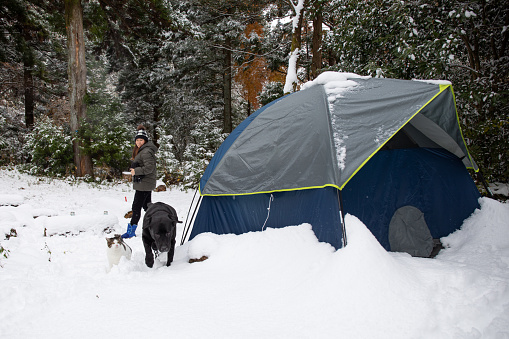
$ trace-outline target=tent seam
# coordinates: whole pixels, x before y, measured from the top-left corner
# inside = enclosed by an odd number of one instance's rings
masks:
[[[304,190],[314,189],[318,189],[328,187],[333,187],[338,189],[339,191],[339,187],[338,185],[330,184],[324,184],[326,185],[316,186],[303,187],[284,189],[265,191],[261,191],[245,193],[236,193],[214,194],[203,194],[200,192],[201,197],[202,196],[243,196],[259,194],[265,194],[279,192],[286,192]]]
[[[468,148],[468,146],[464,138],[459,118],[455,96],[454,90],[452,86],[451,85],[447,86],[450,87],[453,98],[454,105],[455,109],[456,118],[458,126],[459,132],[466,150],[468,158],[471,164],[473,165],[476,163],[475,162],[472,157]],[[474,166],[469,166],[468,165],[467,169],[472,169],[475,173],[479,172],[479,168],[477,164],[475,169]]]

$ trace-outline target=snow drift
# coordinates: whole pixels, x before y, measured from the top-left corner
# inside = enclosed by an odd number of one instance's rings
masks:
[[[218,235],[206,233],[177,248],[174,263],[169,268],[157,261],[153,269],[145,267],[141,233],[127,242],[133,249],[132,261],[123,259],[108,274],[104,227],[120,234],[128,222],[123,216],[134,193],[124,184],[98,187],[55,180],[46,182],[11,170],[1,170],[0,177],[5,186],[3,201],[8,205],[10,194],[18,207],[0,206],[1,232],[14,227],[18,235],[0,239],[5,256],[0,257],[0,333],[3,338],[89,338],[169,336],[194,338],[406,338],[509,338],[509,226],[509,205],[486,198],[480,200],[481,207],[466,220],[461,229],[442,240],[446,247],[435,259],[412,258],[408,254],[386,252],[362,222],[348,214],[348,246],[336,251],[330,244],[319,242],[308,224],[239,235]],[[153,194],[153,200],[168,203],[176,209],[180,219],[184,220],[193,194],[172,190]],[[189,258],[207,255],[207,261],[189,264]],[[44,236],[44,228],[55,231],[54,236]]]

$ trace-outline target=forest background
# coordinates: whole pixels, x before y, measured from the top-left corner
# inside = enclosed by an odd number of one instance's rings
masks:
[[[453,82],[463,134],[473,156],[489,181],[509,183],[509,129],[509,0],[437,0],[433,1],[359,0],[272,0],[1,0],[0,8],[0,166],[15,165],[33,174],[82,177],[92,180],[116,179],[128,169],[136,126],[143,123],[159,148],[158,171],[166,185],[180,184],[187,188],[195,187],[211,157],[231,130],[258,108],[289,92],[296,91],[303,82],[314,79],[322,72],[331,70],[398,79],[445,79]],[[289,87],[287,82],[293,72],[296,76]]]

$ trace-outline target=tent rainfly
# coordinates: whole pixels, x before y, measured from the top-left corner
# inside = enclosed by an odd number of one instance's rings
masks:
[[[386,250],[403,251],[416,256],[430,256],[434,241],[455,231],[478,206],[479,192],[466,168],[479,169],[468,151],[460,129],[452,85],[444,81],[413,81],[364,77],[347,73],[326,72],[313,81],[305,84],[302,90],[279,99],[259,109],[240,124],[222,144],[212,159],[200,181],[199,192],[202,197],[189,239],[203,232],[240,234],[252,231],[310,223],[318,239],[339,248],[347,244],[344,216],[347,212],[360,218]]]

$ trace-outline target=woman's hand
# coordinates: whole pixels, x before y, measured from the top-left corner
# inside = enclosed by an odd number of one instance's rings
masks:
[[[131,175],[134,176],[135,174],[135,169],[134,168],[130,168]]]

